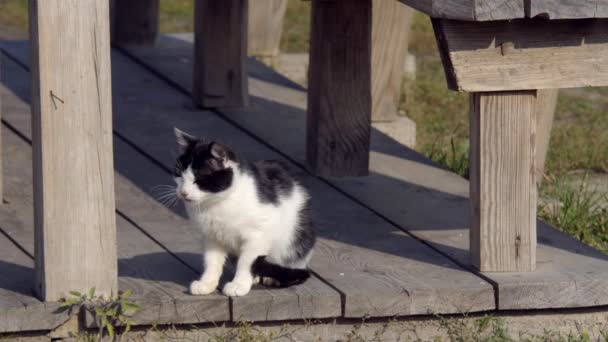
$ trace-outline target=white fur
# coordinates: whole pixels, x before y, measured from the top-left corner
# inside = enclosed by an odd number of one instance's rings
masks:
[[[178,196],[184,200],[190,218],[201,230],[204,236],[204,272],[199,280],[192,282],[190,288],[191,294],[202,295],[213,292],[218,284],[227,254],[232,254],[238,256],[237,270],[234,279],[225,285],[223,291],[227,296],[243,296],[249,292],[254,281],[250,267],[258,256],[266,255],[268,261],[282,266],[297,268],[306,268],[310,255],[292,265],[285,261],[294,259],[291,241],[295,235],[295,230],[298,226],[299,212],[308,199],[305,189],[297,184],[289,195],[280,199],[278,206],[259,202],[254,179],[249,175],[241,172],[234,163],[227,162],[227,166],[234,170],[233,184],[226,190],[215,194],[201,191],[194,182],[194,178],[191,168],[186,169],[180,178],[176,178]]]

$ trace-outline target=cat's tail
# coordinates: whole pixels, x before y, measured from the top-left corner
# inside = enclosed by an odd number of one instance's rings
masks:
[[[300,284],[306,281],[310,276],[310,271],[306,269],[300,269],[290,268],[271,263],[266,260],[266,256],[259,256],[252,265],[252,273],[256,276],[272,278],[278,282],[278,287],[287,287]]]

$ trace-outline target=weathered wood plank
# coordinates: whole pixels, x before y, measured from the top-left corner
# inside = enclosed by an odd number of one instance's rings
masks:
[[[37,292],[46,301],[56,301],[71,290],[84,291],[95,286],[102,295],[116,290],[116,240],[115,233],[112,148],[111,95],[109,31],[109,1],[85,0],[74,0],[58,2],[36,1],[29,2],[32,49],[33,110],[34,182],[35,203]]]
[[[599,18],[608,17],[608,1],[604,0],[535,0],[526,2],[526,16],[530,18],[539,17],[552,20],[559,19],[572,19]]]
[[[521,18],[525,18],[524,4],[525,0],[400,0],[401,2],[418,10],[434,18],[440,18],[471,21],[482,21],[499,20]]]
[[[536,264],[536,185],[535,181],[536,125],[536,91],[477,93],[471,94],[470,123],[470,188],[471,208],[470,253],[471,263],[482,272],[525,272],[534,271]]]
[[[345,178],[328,180],[333,185],[416,236],[424,240],[462,265],[469,265],[468,241],[469,213],[469,183],[459,176],[440,168],[416,152],[399,145],[376,131],[372,131],[372,151],[370,161],[372,173],[367,178]],[[496,283],[499,296],[499,308],[503,310],[541,308],[580,307],[608,304],[608,295],[601,290],[608,288],[608,264],[606,256],[543,223],[538,221],[537,270],[530,273],[489,273],[484,275]],[[270,77],[273,73],[269,69],[264,77],[261,70],[250,80],[253,98],[251,107],[246,110],[223,111],[226,117],[302,164],[306,163],[303,143],[305,139],[306,95],[302,90],[282,86],[280,81]],[[190,68],[187,57],[192,53],[191,37],[173,36],[161,38],[157,49],[130,49],[131,53],[142,61],[185,89],[190,81],[187,72]],[[268,130],[269,122],[277,129]]]
[[[245,62],[247,53],[247,38],[248,0],[228,0],[224,1],[198,0],[195,4],[195,38],[193,82],[193,100],[195,105],[205,108],[232,107],[241,107],[248,105],[248,91]]]
[[[394,121],[398,118],[397,114],[399,102],[401,98],[401,88],[405,71],[404,66],[407,54],[411,22],[413,15],[413,10],[394,1],[373,0],[372,6],[372,69],[371,73],[372,85],[372,121]]]
[[[110,12],[110,18],[112,29],[111,39],[113,43],[124,44],[153,45],[157,38],[159,27],[159,0],[110,0],[111,11]]]
[[[371,0],[339,1],[323,1],[315,0],[312,4],[310,46],[309,80],[308,85],[307,158],[308,164],[315,174],[326,176],[363,176],[368,174],[371,118]]]
[[[602,86],[608,85],[608,19],[551,21],[521,20],[476,23],[448,20],[432,20],[443,62],[449,87],[454,90],[463,91],[493,91],[539,89],[549,89],[573,87]]]
[[[170,174],[162,170],[119,139],[115,139],[115,149],[114,154],[118,173],[116,177],[117,208],[126,213],[153,237],[168,248],[193,269],[201,270],[201,251],[200,234],[185,220],[183,211],[179,210],[174,214],[151,198],[154,186],[172,182]],[[116,130],[128,131],[130,136],[142,142],[141,146],[148,145],[156,154],[164,156],[165,168],[171,169],[174,158],[169,147],[175,145],[173,133],[168,127],[174,124],[185,128],[189,123],[200,121],[200,112],[186,111],[174,108],[184,101],[184,97],[176,93],[157,80],[153,82],[157,87],[150,87],[150,77],[148,73],[136,68],[123,57],[117,54],[114,58],[114,74],[117,80],[119,75],[125,77],[125,81],[118,82],[115,88],[116,109],[114,117]],[[258,289],[251,292],[247,297],[234,299],[232,311],[235,319],[254,320],[274,320],[335,317],[340,315],[341,302],[339,294],[314,276],[304,285],[287,289]],[[212,115],[212,119],[201,122],[207,131],[216,131],[218,136],[225,136],[216,127],[221,120]],[[220,296],[227,303],[228,299],[218,294],[210,297],[188,297],[212,308],[214,297]],[[12,45],[17,56],[24,57],[23,63],[27,63],[27,53],[23,53],[24,45]],[[167,111],[176,112],[176,117],[170,120],[160,119]],[[20,128],[27,132],[28,128],[28,120],[19,120]],[[10,80],[26,80],[23,70],[20,74],[16,74]],[[158,111],[158,117],[152,121],[150,115],[151,111]],[[27,87],[15,83],[16,88],[27,91]],[[212,313],[221,311],[221,306],[214,310],[206,309]],[[149,139],[160,133],[161,139]]]
[[[558,96],[559,89],[537,90],[536,111],[536,143],[535,176],[537,187],[539,187],[545,177],[544,168],[550,141],[552,127]]]
[[[53,314],[58,305],[46,305],[34,297],[34,261],[3,235],[0,233],[0,274],[4,275],[0,279],[0,333],[5,333],[26,330],[32,330],[53,329],[68,319],[66,314]],[[8,224],[16,223],[16,219],[9,217],[13,214],[2,207],[0,211],[0,229]]]
[[[248,12],[248,55],[259,57],[273,57],[278,55],[283,28],[283,23],[287,5],[287,0],[250,0]]]
[[[136,300],[146,309],[133,316],[137,324],[198,323],[230,320],[228,299],[220,295],[214,295],[203,298],[197,298],[186,294],[190,279],[196,275],[193,270],[186,267],[174,257],[151,241],[121,215],[118,219],[118,258],[119,288],[123,290],[132,289]],[[7,153],[15,156],[7,166],[7,179],[11,180],[10,185],[7,189],[8,206],[18,213],[20,224],[8,224],[7,232],[13,236],[25,248],[33,253],[32,189],[31,178],[31,150],[25,142],[10,133]],[[136,152],[123,145],[118,139],[115,143],[115,154],[117,162],[116,187],[118,209],[123,213],[135,207],[157,213],[157,217],[166,217],[167,209],[159,206],[150,208],[138,200],[144,191],[132,184],[120,171],[137,164],[141,173],[136,176],[142,177],[141,169],[149,173],[156,167]],[[5,86],[1,87],[3,99],[11,108],[5,119],[26,137],[31,137],[29,121],[29,109],[26,103],[18,99],[16,95],[26,98],[28,93],[26,72],[13,63],[5,63],[4,73],[11,75],[11,88],[17,94],[6,91]],[[163,228],[174,226],[176,221],[165,218]],[[125,160],[132,164],[123,166]],[[126,202],[131,207],[122,208]]]
[[[491,286],[473,275],[460,269],[422,244],[400,232],[370,212],[349,201],[326,185],[299,170],[304,183],[311,189],[314,199],[313,212],[322,238],[312,260],[312,269],[325,279],[336,278],[329,281],[340,290],[346,289],[345,314],[351,317],[360,317],[369,313],[382,314],[422,314],[430,312],[459,312],[469,309],[473,311],[491,309],[494,305]],[[168,167],[173,164],[174,158],[166,149],[175,141],[170,129],[175,125],[195,134],[223,140],[249,159],[281,158],[215,115],[199,115],[202,113],[176,110],[175,105],[183,103],[184,98],[157,81],[144,77],[118,56],[114,60],[115,73],[125,76],[125,82],[117,90],[126,97],[140,100],[125,102],[124,118],[117,109],[115,128],[127,132],[131,139]],[[284,309],[272,307],[276,314],[269,316],[259,308],[264,307],[279,295],[275,290],[270,290],[265,302],[255,304],[253,296],[260,295],[254,291],[247,296],[233,300],[233,318],[248,317],[253,320],[264,320],[268,317],[285,317]],[[286,297],[302,305],[313,291],[300,287],[292,289],[300,292],[299,296]],[[376,296],[369,296],[369,289],[380,288]],[[335,301],[334,297],[325,296],[324,301]],[[146,122],[146,131],[142,130],[140,122]],[[173,113],[170,119],[163,114],[168,111]],[[399,235],[399,239],[389,239],[393,234]],[[351,236],[361,234],[360,240]],[[146,96],[140,95],[144,88]],[[383,258],[383,250],[388,251]],[[345,222],[345,217],[352,217]],[[245,305],[246,300],[252,304]]]

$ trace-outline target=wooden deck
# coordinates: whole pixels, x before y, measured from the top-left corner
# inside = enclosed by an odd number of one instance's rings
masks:
[[[112,51],[114,150],[119,279],[119,289],[133,289],[136,300],[144,307],[134,318],[139,325],[237,321],[274,321],[337,317],[358,318],[477,312],[499,310],[590,307],[608,305],[608,257],[541,223],[538,228],[538,270],[528,273],[476,273],[468,262],[468,181],[437,167],[420,155],[374,130],[369,178],[318,178],[305,170],[305,90],[257,62],[249,60],[251,105],[244,110],[204,111],[193,108],[189,94],[192,81],[192,35],[163,36],[155,48],[124,48]],[[313,195],[313,215],[320,238],[310,265],[315,276],[301,286],[285,289],[255,289],[246,297],[228,298],[220,294],[198,297],[187,294],[187,285],[201,270],[199,233],[189,225],[182,207],[167,209],[155,199],[153,186],[172,183],[170,171],[175,157],[173,126],[194,134],[219,139],[251,159],[271,158],[287,160],[295,168]],[[33,199],[32,195],[29,50],[26,42],[5,42],[0,45],[2,52],[0,95],[2,99],[2,132],[5,202],[0,209],[0,332],[51,330],[68,320],[66,313],[55,313],[58,304],[42,303],[33,296]]]

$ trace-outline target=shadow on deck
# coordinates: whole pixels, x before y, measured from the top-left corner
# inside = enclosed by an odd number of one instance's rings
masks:
[[[112,52],[113,84],[115,184],[118,239],[119,288],[132,290],[144,309],[133,317],[138,324],[174,324],[233,321],[277,321],[337,317],[354,318],[463,313],[501,310],[590,307],[608,304],[608,257],[539,222],[538,271],[531,273],[501,273],[479,274],[468,265],[468,181],[441,169],[422,156],[377,131],[372,131],[371,175],[364,178],[317,178],[305,170],[305,90],[255,60],[249,60],[251,104],[249,108],[210,112],[193,108],[188,95],[191,84],[191,35],[164,36],[155,48],[123,47]],[[200,298],[187,294],[187,284],[201,272],[199,233],[188,224],[182,206],[167,208],[160,204],[154,186],[172,183],[171,173],[174,157],[173,127],[227,143],[249,159],[282,159],[289,162],[313,195],[313,215],[320,239],[310,266],[316,276],[301,286],[285,289],[256,288],[248,296],[230,299],[218,293]],[[68,318],[52,312],[53,304],[44,305],[33,297],[33,243],[30,98],[27,42],[4,42],[2,47],[2,134],[6,204],[0,207],[0,331],[51,330]]]

